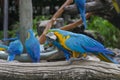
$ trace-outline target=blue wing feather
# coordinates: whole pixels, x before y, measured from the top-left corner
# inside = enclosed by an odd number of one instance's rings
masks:
[[[35,62],[39,62],[40,60],[40,46],[38,41],[36,44],[35,42],[35,44],[32,50],[33,50]]]
[[[33,40],[32,41],[28,41],[27,41],[25,45],[26,45],[27,52],[31,58],[33,62],[39,62],[40,60],[40,47],[39,43],[34,43],[35,41]],[[34,41],[34,42],[31,42],[33,41]],[[30,42],[32,43],[29,43]]]
[[[30,36],[27,40],[26,38],[25,45],[27,52],[34,63],[35,62],[39,62],[40,60],[40,44],[36,37],[34,35],[32,30],[31,29],[27,31],[30,33]]]

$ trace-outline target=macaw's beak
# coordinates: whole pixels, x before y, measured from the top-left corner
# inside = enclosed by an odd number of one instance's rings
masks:
[[[7,60],[8,61],[13,61],[15,57],[15,54],[9,54]]]
[[[53,32],[48,32],[50,33],[46,34],[46,37],[48,37],[53,40],[56,40],[57,38]]]

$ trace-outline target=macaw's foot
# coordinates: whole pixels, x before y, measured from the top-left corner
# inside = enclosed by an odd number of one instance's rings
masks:
[[[85,60],[87,59],[83,57],[77,58],[73,58],[73,57],[69,59],[68,62],[69,64],[73,64],[71,63],[75,61]]]
[[[76,52],[71,52],[73,53],[72,57],[74,58],[78,58],[80,55],[80,53]]]

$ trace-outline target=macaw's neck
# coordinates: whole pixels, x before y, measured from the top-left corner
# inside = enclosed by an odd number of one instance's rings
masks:
[[[60,42],[64,41],[63,40],[62,36],[63,38],[63,35],[57,32],[54,32],[54,33],[57,37],[59,41]]]
[[[57,37],[59,41],[60,44],[64,47],[69,50],[69,47],[68,49],[65,43],[66,41],[70,36],[68,35],[69,36],[65,36],[61,34],[58,32],[54,32],[54,33]]]

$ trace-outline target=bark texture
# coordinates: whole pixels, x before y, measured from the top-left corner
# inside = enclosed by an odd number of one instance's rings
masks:
[[[102,62],[86,61],[74,61],[70,66],[68,62],[64,61],[59,61],[61,62],[53,62],[37,63],[11,63],[13,62],[7,63],[0,63],[0,79],[5,80],[120,80],[120,65],[118,65],[110,63]]]

